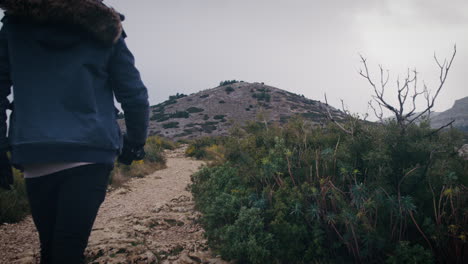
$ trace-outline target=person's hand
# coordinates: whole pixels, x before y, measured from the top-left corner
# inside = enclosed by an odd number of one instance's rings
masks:
[[[129,165],[131,165],[133,161],[143,160],[146,154],[144,150],[143,145],[139,145],[139,146],[135,145],[128,141],[128,140],[126,136],[124,136],[124,142],[122,152],[119,156],[118,158],[118,162],[122,164]]]
[[[3,188],[7,190],[11,190],[11,186],[9,186],[13,184],[13,176],[12,167],[9,159],[6,152],[2,152],[1,154],[0,152],[0,188]]]

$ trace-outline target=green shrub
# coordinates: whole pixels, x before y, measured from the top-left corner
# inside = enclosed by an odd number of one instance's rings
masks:
[[[164,155],[164,150],[172,150],[176,148],[177,144],[171,141],[158,136],[148,136],[144,149],[145,147],[146,156],[142,162],[135,161],[130,165],[126,165],[120,164],[116,162],[114,169],[111,173],[109,183],[111,187],[119,187],[123,185],[132,178],[139,178],[144,177],[152,173],[157,170],[162,169],[166,167],[166,159]]]
[[[211,125],[203,124],[202,127],[201,126],[203,132],[207,133],[211,133],[217,129],[218,128],[214,125]]]
[[[430,251],[417,244],[412,246],[410,245],[408,241],[401,241],[397,246],[396,251],[395,249],[394,255],[390,256],[386,261],[387,264],[411,263],[418,264],[429,264],[434,263],[433,257]]]
[[[456,151],[462,142],[463,135],[455,129],[434,133],[427,123],[407,126],[403,134],[396,122],[380,125],[356,122],[352,136],[334,125],[315,127],[298,118],[291,119],[281,128],[252,122],[232,136],[224,138],[220,141],[205,139],[193,142],[186,153],[201,158],[207,157],[207,150],[215,145],[222,150],[225,161],[204,169],[194,175],[191,189],[195,199],[197,209],[202,212],[202,221],[211,247],[228,260],[236,260],[240,263],[354,263],[419,263],[424,262],[459,263],[468,256],[468,252],[459,249],[467,247],[468,226],[466,222],[468,203],[468,161],[461,159]]]
[[[159,105],[157,106],[153,106],[151,107],[152,111],[153,112],[155,113],[160,112],[164,112],[165,110],[165,108],[163,106]]]
[[[189,118],[190,115],[189,112],[185,111],[176,111],[176,112],[169,115],[169,118]]]
[[[216,120],[224,119],[225,117],[225,115],[216,115],[212,118]]]
[[[188,135],[192,134],[197,131],[199,130],[197,129],[185,129],[183,130],[186,135]]]
[[[171,99],[166,101],[162,104],[163,107],[168,106],[174,104],[178,103],[177,102],[177,100],[175,99]]]
[[[156,162],[163,163],[165,162],[165,158],[162,152],[158,150],[151,147],[152,146],[147,146],[146,148],[145,146],[146,155],[145,160],[156,163]]]
[[[235,91],[235,89],[233,87],[229,86],[225,88],[226,93],[229,94]]]
[[[170,119],[170,115],[166,114],[163,112],[158,112],[154,114],[153,114],[150,119],[151,120],[156,120],[158,122],[163,122]]]
[[[202,137],[194,140],[190,143],[187,149],[185,154],[189,157],[193,157],[199,159],[205,159],[207,156],[206,148],[211,146],[220,144],[224,139],[223,137]]]
[[[239,211],[239,215],[233,224],[222,230],[224,242],[230,246],[224,247],[220,251],[222,255],[230,259],[236,259],[242,263],[247,262],[259,264],[264,263],[271,263],[273,235],[264,231],[263,217],[259,208],[250,208],[242,207]]]
[[[154,163],[160,163],[164,164],[165,162],[165,158],[163,154],[164,149],[165,150],[173,150],[177,147],[176,143],[173,142],[169,140],[156,136],[151,136],[147,138],[145,146],[145,154],[146,152],[145,161],[146,161]]]
[[[191,113],[196,113],[203,112],[204,110],[203,108],[191,107],[187,109],[186,112]]]
[[[227,80],[225,81],[221,81],[219,85],[220,86],[222,86],[234,84],[240,82],[236,80]]]
[[[188,96],[182,93],[182,94],[177,93],[176,95],[169,96],[169,99],[170,101],[179,99],[185,97],[186,97]]]
[[[13,223],[21,221],[24,217],[30,213],[29,209],[29,205],[26,192],[25,183],[23,178],[23,174],[18,171],[19,170],[14,170],[14,184],[12,190],[8,190],[0,189],[0,225],[4,223]]]
[[[163,124],[163,128],[167,129],[172,128],[178,128],[179,122],[168,122],[170,123]]]
[[[256,99],[258,100],[256,101],[261,101],[270,102],[271,96],[269,93],[269,90],[267,89],[261,88],[263,89],[257,89],[261,91],[258,93],[253,93],[252,97]]]
[[[314,120],[321,119],[322,119],[326,116],[323,113],[311,112],[307,113],[301,113],[301,117],[302,116],[305,118]]]

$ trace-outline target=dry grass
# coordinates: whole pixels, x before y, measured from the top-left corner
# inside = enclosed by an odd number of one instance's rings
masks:
[[[132,178],[141,178],[153,173],[155,171],[160,170],[166,168],[165,161],[164,163],[158,162],[159,163],[146,162],[141,163],[135,163],[129,166],[120,164],[117,164],[111,174],[109,185],[110,189],[115,189],[120,187],[124,187],[126,182],[127,182]]]

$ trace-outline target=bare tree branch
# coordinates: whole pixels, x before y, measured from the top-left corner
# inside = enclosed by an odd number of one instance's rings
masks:
[[[352,136],[353,135],[353,131],[345,128],[345,127],[334,119],[333,116],[330,111],[330,107],[329,107],[327,98],[326,93],[324,95],[325,99],[327,115],[327,118],[336,125],[344,132]],[[342,103],[343,105],[343,100]],[[344,108],[344,105],[343,106]]]
[[[443,126],[438,128],[437,130],[433,131],[427,135],[427,137],[431,136],[437,133],[443,129],[452,125],[455,121],[456,120],[452,120],[452,121]]]
[[[377,110],[373,105],[372,102],[372,100],[368,102],[369,107],[373,110],[374,114],[379,120],[382,124],[384,122],[383,117],[383,112],[382,105],[380,104],[378,104],[379,108],[380,108],[378,113]]]
[[[361,55],[361,63],[362,63],[364,67],[364,71],[360,70],[360,75],[366,79],[370,84],[373,87],[376,99],[374,99],[380,102],[380,103],[384,105],[384,107],[391,111],[395,114],[397,115],[398,113],[397,108],[396,110],[393,106],[386,102],[384,98],[385,87],[387,82],[383,82],[380,88],[380,93],[379,91],[369,75],[369,72],[366,59]],[[380,72],[383,74],[383,71]]]
[[[367,64],[367,59],[360,55],[361,61],[363,68],[359,70],[359,74],[370,84],[374,92],[373,100],[378,104],[380,111],[371,103],[368,104],[373,110],[376,117],[382,121],[383,113],[383,109],[387,109],[393,113],[399,126],[404,130],[409,125],[420,119],[423,115],[430,114],[437,98],[445,83],[455,57],[457,50],[454,44],[453,53],[450,60],[445,59],[442,64],[434,52],[434,59],[439,69],[439,81],[433,97],[423,81],[423,90],[418,89],[418,73],[416,69],[412,70],[408,69],[402,81],[398,76],[396,82],[398,104],[391,105],[384,96],[389,80],[389,70],[385,71],[382,65],[378,65],[380,76],[379,88],[371,77],[369,72],[369,68]],[[416,101],[420,96],[424,96],[426,102],[426,106],[421,112],[416,113],[417,108]]]
[[[429,111],[434,107],[435,101],[444,85],[450,69],[452,65],[454,59],[457,52],[456,45],[454,45],[453,53],[451,58],[449,62],[447,64],[447,60],[444,60],[444,62],[441,66],[436,57],[434,54],[436,61],[440,69],[440,72],[439,85],[434,96],[429,101],[429,94],[427,98],[428,100],[428,106],[422,112],[417,115],[412,119],[408,121],[409,125],[415,121],[420,117]]]

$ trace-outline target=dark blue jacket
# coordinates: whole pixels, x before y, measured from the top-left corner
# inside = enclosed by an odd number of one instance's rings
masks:
[[[4,19],[0,35],[0,149],[11,147],[13,164],[56,162],[83,162],[112,163],[122,146],[122,137],[116,118],[117,114],[114,105],[114,96],[121,105],[125,116],[128,139],[134,144],[143,145],[147,136],[149,108],[147,91],[134,64],[134,59],[124,40],[124,36],[118,35],[111,44],[100,41],[89,32],[79,25],[71,23],[39,23],[23,17],[11,16],[7,13]],[[6,136],[6,118],[5,111],[9,104],[7,97],[10,93],[13,86],[14,108],[11,116],[8,138]]]

